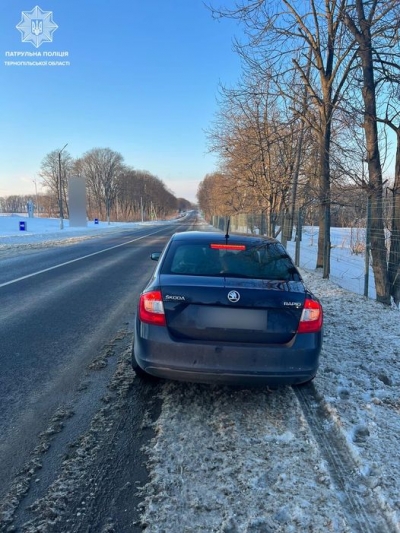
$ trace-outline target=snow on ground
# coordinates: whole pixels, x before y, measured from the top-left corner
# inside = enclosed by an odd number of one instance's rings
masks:
[[[149,449],[151,481],[144,491],[145,495],[143,522],[147,527],[145,532],[158,533],[169,531],[190,532],[248,533],[293,533],[309,531],[350,532],[338,495],[332,492],[326,468],[291,389],[283,389],[275,392],[242,390],[234,391],[220,387],[210,388],[193,385],[168,384],[164,388],[162,413],[156,425],[157,435]]]
[[[377,497],[392,515],[394,522],[400,532],[400,478],[396,475],[400,467],[400,452],[398,441],[400,426],[400,355],[399,316],[398,311],[340,288],[332,282],[322,279],[311,272],[303,272],[304,279],[313,291],[320,296],[325,314],[324,341],[320,371],[315,381],[315,386],[322,396],[332,416],[332,420],[343,433],[360,470],[369,480]]]
[[[293,389],[287,387],[276,391],[256,390],[236,390],[187,384],[169,383],[164,386],[162,414],[156,424],[157,435],[148,449],[151,479],[144,491],[143,519],[147,533],[159,533],[169,531],[190,532],[249,533],[336,532],[359,531],[352,523],[351,513],[344,513],[343,493],[329,475],[324,456],[307,424]],[[377,513],[386,516],[394,531],[400,531],[400,456],[398,442],[400,426],[400,362],[399,315],[397,311],[347,291],[311,272],[302,271],[306,283],[321,298],[325,311],[325,338],[320,369],[314,384],[331,426],[341,435],[356,466],[357,473],[348,472],[348,483],[355,482],[349,493],[369,490],[379,506]],[[377,527],[371,531],[385,531]]]
[[[330,279],[342,287],[359,294],[364,294],[365,262],[363,251],[365,247],[365,231],[361,228],[331,228],[331,254]],[[318,241],[318,228],[312,227],[304,227],[303,232],[300,250],[300,267],[315,270]],[[375,299],[376,297],[374,278],[372,268],[370,265],[369,270],[368,297]],[[294,241],[289,241],[287,245],[287,249],[293,258],[295,257],[295,245]]]
[[[398,442],[400,427],[400,345],[398,312],[341,287],[312,270],[301,270],[306,283],[321,300],[325,312],[324,341],[320,369],[313,384],[326,416],[325,423],[327,434],[333,429],[340,435],[354,464],[354,470],[349,471],[345,489],[337,483],[320,443],[308,424],[298,397],[292,388],[250,390],[167,382],[162,387],[163,408],[160,417],[154,424],[156,435],[147,448],[150,482],[141,489],[143,497],[142,518],[146,533],[170,532],[267,533],[329,532],[346,533],[363,530],[356,515],[368,513],[368,503],[362,512],[352,511],[352,496],[369,494],[376,509],[370,512],[385,517],[392,532],[400,532],[400,454]],[[369,530],[379,533],[385,530],[371,523]],[[0,247],[5,238],[0,219]]]
[[[158,222],[154,221],[150,222],[127,223],[113,222],[109,223],[100,221],[96,224],[95,221],[88,221],[87,227],[69,227],[69,220],[64,220],[64,228],[60,230],[60,220],[55,218],[30,218],[20,215],[3,216],[0,216],[0,252],[20,248],[34,248],[46,246],[56,246],[62,244],[70,244],[82,240],[96,237],[103,234],[122,230],[120,229],[138,228],[144,224],[148,225],[165,224],[165,222]],[[20,229],[20,222],[24,222],[26,230],[21,231]]]

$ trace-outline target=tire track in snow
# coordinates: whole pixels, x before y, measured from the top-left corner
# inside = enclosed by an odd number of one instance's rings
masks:
[[[382,509],[378,505],[366,478],[361,475],[357,465],[350,452],[344,438],[334,426],[329,414],[328,415],[313,383],[293,388],[302,410],[321,452],[327,463],[329,472],[334,483],[343,496],[343,506],[349,522],[356,533],[394,533],[398,530],[392,525]]]

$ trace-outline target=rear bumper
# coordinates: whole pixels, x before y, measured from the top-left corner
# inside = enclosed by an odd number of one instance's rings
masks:
[[[322,344],[322,333],[304,334],[296,335],[291,342],[283,346],[252,344],[237,344],[173,340],[165,327],[142,324],[137,321],[134,342],[134,352],[136,361],[143,370],[152,375],[164,378],[192,382],[261,385],[290,385],[303,383],[313,378],[317,372]]]

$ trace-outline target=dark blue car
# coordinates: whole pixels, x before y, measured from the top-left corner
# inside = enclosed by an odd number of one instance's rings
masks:
[[[151,280],[141,294],[136,319],[132,363],[137,374],[195,382],[235,384],[264,384],[268,385],[299,384],[312,380],[317,372],[322,341],[323,312],[320,302],[306,287],[299,273],[285,249],[277,240],[264,237],[241,235],[226,235],[214,232],[186,232],[173,235],[163,252],[152,254],[152,259],[160,259]]]

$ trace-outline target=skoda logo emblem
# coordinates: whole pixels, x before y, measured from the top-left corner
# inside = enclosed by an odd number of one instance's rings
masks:
[[[239,301],[240,299],[240,294],[235,290],[233,290],[229,292],[227,297],[230,302],[235,303]]]

